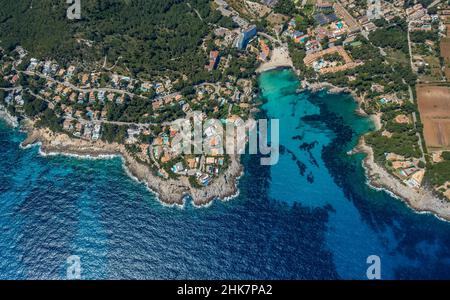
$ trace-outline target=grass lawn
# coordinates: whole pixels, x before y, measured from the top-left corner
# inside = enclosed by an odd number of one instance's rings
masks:
[[[421,81],[440,81],[442,77],[442,75],[440,63],[439,58],[432,56],[424,56],[424,61],[429,64],[428,68],[431,72],[429,74],[421,75],[420,78]]]
[[[406,54],[399,50],[393,49],[385,49],[385,51],[387,55],[386,60],[391,64],[399,63],[404,66],[410,64],[410,62],[409,58]]]

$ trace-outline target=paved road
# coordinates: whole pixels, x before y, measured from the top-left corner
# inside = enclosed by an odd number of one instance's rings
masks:
[[[268,39],[272,42],[274,43],[278,43],[281,47],[282,43],[279,39],[275,38],[272,36],[266,33],[262,32],[258,32],[257,34],[264,37]]]
[[[158,125],[155,123],[137,123],[121,122],[117,121],[97,120],[86,120],[81,118],[77,118],[71,117],[66,116],[65,119],[74,120],[75,120],[81,123],[82,124],[86,124],[90,123],[91,124],[101,124],[99,125],[105,124],[109,124],[121,126],[130,126],[143,127],[147,127],[150,125]]]
[[[122,126],[132,126],[143,127],[147,127],[150,125],[159,125],[156,123],[144,123],[124,122],[117,121],[99,120],[86,120],[82,118],[75,118],[68,116],[63,117],[70,120],[75,120],[83,124],[91,123],[96,124],[110,124]],[[48,103],[51,103],[51,101],[37,94],[36,94],[29,90],[26,91],[31,95]],[[163,123],[162,125],[168,125],[167,123]]]
[[[410,34],[410,22],[408,22],[407,35],[408,45],[410,60],[410,65],[413,72],[415,72],[413,64],[412,52],[412,48]]]
[[[16,87],[8,88],[0,88],[0,90],[8,91],[12,91],[22,89],[22,87],[20,86]]]
[[[408,45],[410,60],[410,66],[413,72],[415,73],[414,64],[413,66],[412,49],[412,45],[410,37],[410,22],[408,22],[407,37],[408,41]],[[417,131],[416,136],[418,137],[419,141],[419,145],[421,152],[421,156],[420,160],[424,162],[425,163],[426,161],[424,153],[424,149],[423,146],[424,144],[422,140],[422,136]],[[414,104],[414,98],[412,88],[409,84],[408,86],[409,94],[409,98],[410,102]],[[417,129],[417,117],[416,112],[413,112],[412,115],[413,116],[413,120],[414,128]],[[405,80],[402,81],[405,82]]]
[[[420,160],[426,163],[425,155],[424,154],[424,150],[423,146],[424,144],[422,140],[422,137],[419,132],[415,133],[419,140],[419,145],[421,152],[421,156]],[[414,128],[417,129],[417,117],[416,112],[414,112],[412,113]],[[413,92],[411,86],[408,86],[409,90],[410,100],[411,103],[415,103],[414,102]]]
[[[115,62],[111,67],[107,67],[106,64],[107,66],[107,55],[105,55],[104,62],[102,67],[107,70],[110,71],[115,68],[120,59],[122,59],[122,56],[119,56]]]
[[[215,94],[219,95],[220,87],[219,85],[211,83],[203,83],[196,85],[199,87],[204,87],[209,86],[213,88],[214,90],[214,94]]]
[[[441,0],[437,0],[433,2],[427,7],[427,9],[431,8],[435,6],[441,2]]]
[[[20,72],[30,76],[38,76],[45,79],[56,83],[61,84],[74,90],[79,92],[88,93],[92,91],[97,92],[102,91],[116,93],[121,94],[125,94],[131,97],[139,97],[145,99],[149,99],[146,97],[118,89],[108,88],[81,88],[74,85],[66,81],[62,82],[58,81],[51,77],[38,72],[24,71],[20,71]]]
[[[80,88],[66,81],[62,82],[58,81],[53,78],[38,72],[20,71],[20,72],[30,76],[35,76],[35,75],[48,80],[56,83],[61,84],[74,90],[85,93],[96,92],[102,91],[107,92],[122,94],[126,94],[132,98],[136,97],[148,100],[148,97],[136,94],[126,91],[118,89],[110,88]],[[153,99],[155,101],[168,98],[172,98],[180,94],[177,92],[175,92],[164,96],[160,96]]]

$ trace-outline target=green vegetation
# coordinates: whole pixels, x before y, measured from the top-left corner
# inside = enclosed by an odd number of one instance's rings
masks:
[[[297,44],[291,41],[290,43],[289,41],[289,52],[290,54],[295,68],[301,71],[302,75],[306,77],[307,78],[309,78],[315,75],[315,73],[313,69],[308,67],[303,63],[303,59],[304,59],[306,55],[306,51]]]
[[[392,152],[409,158],[413,157],[418,158],[421,156],[421,152],[419,144],[419,139],[416,133],[421,131],[421,127],[417,122],[415,129],[413,124],[401,124],[394,121],[395,117],[401,114],[409,115],[413,112],[417,112],[417,107],[409,101],[402,105],[395,104],[381,108],[382,113],[383,112],[381,120],[384,124],[384,129],[393,134],[392,137],[382,136],[381,133],[384,130],[373,132],[367,135],[366,140],[373,147],[376,160],[381,162],[385,162],[385,153]]]
[[[189,176],[189,182],[192,187],[197,189],[201,189],[203,187],[194,176]]]
[[[393,19],[392,22],[374,31],[369,34],[369,38],[374,45],[378,47],[385,48],[387,47],[400,50],[405,53],[409,53],[407,37],[407,25],[405,21],[397,17],[398,18]]]
[[[340,87],[349,87],[360,95],[366,95],[366,97],[372,99],[380,94],[371,90],[372,84],[377,84],[384,87],[384,93],[395,93],[402,92],[407,93],[408,89],[408,84],[414,85],[417,78],[409,66],[409,59],[406,64],[396,62],[391,64],[381,55],[379,49],[360,36],[355,40],[361,43],[354,46],[346,44],[345,48],[355,60],[359,60],[364,61],[364,64],[353,69],[341,72],[327,74],[320,76],[320,80],[326,81]],[[355,78],[350,82],[346,76],[352,76]]]
[[[353,4],[354,4],[356,8],[361,9],[367,9],[367,1],[365,0],[355,0]]]
[[[330,53],[332,54],[327,54],[323,56],[323,59],[327,61],[334,62],[339,62],[344,63],[344,62],[340,54],[336,53]]]
[[[275,6],[274,8],[274,12],[291,16],[295,14],[297,12],[297,8],[293,1],[291,0],[279,0]]]
[[[130,71],[131,75],[158,75],[165,74],[180,78],[183,73],[189,77],[202,70],[207,58],[205,53],[199,49],[203,39],[209,32],[208,23],[219,23],[225,25],[231,25],[227,19],[222,20],[222,16],[211,9],[209,0],[188,0],[192,8],[187,5],[188,1],[178,0],[127,0],[84,0],[82,6],[82,19],[76,22],[66,19],[66,10],[68,6],[65,1],[42,0],[33,2],[33,6],[30,10],[30,1],[13,2],[6,0],[0,0],[0,39],[7,49],[12,49],[19,43],[25,48],[30,51],[30,55],[39,58],[51,57],[64,64],[75,62],[87,62],[93,65],[100,61],[106,56],[109,63],[115,62],[120,56],[119,68]],[[197,10],[202,17],[202,22],[193,9]],[[24,20],[33,26],[23,26]]]
[[[316,23],[315,22],[312,16],[314,11],[314,7],[310,5],[306,5],[301,11],[298,11],[298,15],[295,16],[296,26],[296,30],[302,31],[305,32],[307,31],[308,27],[312,26]]]
[[[108,120],[112,121],[131,122],[142,122],[146,121],[143,116],[146,115],[151,115],[153,112],[151,102],[145,99],[140,98],[136,97],[132,101],[128,97],[123,104],[118,104],[114,102],[107,103],[107,116]]]
[[[112,124],[104,124],[103,127],[102,132],[102,136],[101,138],[102,140],[110,143],[115,142],[119,143],[123,143],[126,137],[126,127],[124,126],[120,126]]]
[[[443,155],[441,155],[444,160],[449,161],[450,161],[450,151],[446,151],[441,154]]]
[[[20,43],[27,49],[32,50],[32,54],[40,56],[66,57],[76,50],[76,43],[72,37],[70,27],[73,26],[66,18],[66,12],[67,6],[65,1],[54,1],[48,0],[34,1],[32,10],[30,7],[31,1],[16,1],[0,0],[0,31],[0,39],[8,51],[14,49],[16,45]],[[23,26],[25,21],[32,26]]]
[[[372,60],[380,57],[379,50],[363,37],[362,36],[358,36],[354,42],[358,42],[362,43],[358,46],[346,45],[345,48],[348,51],[350,51],[352,58],[358,60]]]
[[[377,161],[384,162],[385,160],[385,153],[391,152],[408,157],[420,157],[420,149],[418,145],[418,138],[413,131],[399,132],[393,133],[392,137],[388,137],[382,136],[380,131],[370,133],[366,136],[366,140],[369,145],[373,146],[375,158]]]
[[[235,57],[234,55],[231,61],[229,68],[226,70],[225,75],[230,75],[235,77],[244,78],[249,78],[253,76],[257,67],[258,63],[257,62],[256,57],[253,53],[248,55],[243,56],[245,55]]]
[[[450,180],[450,160],[446,160],[444,161],[439,163],[433,164],[428,167],[427,172],[426,178],[428,182],[434,186],[440,186],[444,184],[445,182]]]
[[[438,42],[439,41],[439,37],[438,32],[434,31],[414,31],[410,33],[410,35],[411,41],[415,43],[425,43],[426,40],[430,40],[434,42]]]
[[[26,115],[30,117],[34,117],[42,113],[46,110],[48,106],[46,102],[40,99],[32,97],[27,94],[24,94],[23,98],[25,103],[24,104],[23,108]]]
[[[131,154],[136,154],[140,152],[141,151],[140,147],[136,144],[126,144],[125,147],[127,151]]]
[[[0,78],[0,88],[8,88],[12,86],[12,85],[1,77]]]
[[[168,106],[166,106],[160,109],[156,115],[151,120],[155,123],[160,123],[173,121],[180,118],[184,117],[185,115],[178,105],[174,104]]]
[[[62,130],[62,119],[55,114],[53,110],[47,109],[43,112],[43,113],[38,121],[36,122],[36,126],[42,128],[49,128],[51,131],[56,132],[61,132]]]

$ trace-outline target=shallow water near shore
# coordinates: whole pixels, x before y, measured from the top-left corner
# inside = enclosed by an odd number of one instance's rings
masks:
[[[243,156],[245,172],[239,183],[240,193],[238,197],[227,202],[214,201],[209,207],[198,209],[188,203],[184,208],[162,206],[146,187],[127,176],[120,158],[105,160],[86,160],[60,156],[40,157],[37,147],[23,150],[18,147],[25,135],[0,123],[0,278],[66,278],[67,256],[80,255],[83,278],[216,279],[305,279],[328,278],[366,279],[367,256],[380,255],[382,278],[450,278],[450,224],[440,221],[431,215],[414,213],[402,202],[383,192],[369,189],[361,165],[362,155],[347,156],[346,152],[354,147],[359,136],[373,128],[369,119],[357,116],[354,112],[356,105],[351,97],[343,94],[331,95],[324,93],[295,93],[299,83],[290,70],[276,70],[260,75],[261,94],[267,101],[263,107],[268,118],[279,118],[282,150],[279,163],[272,167],[260,166],[258,156]]]

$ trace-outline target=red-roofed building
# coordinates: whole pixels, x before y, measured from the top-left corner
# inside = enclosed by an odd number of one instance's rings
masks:
[[[220,60],[219,56],[219,52],[217,51],[211,51],[210,54],[210,61],[209,65],[206,66],[207,70],[210,71],[214,70],[217,66]]]
[[[267,45],[263,39],[260,39],[259,41],[261,49],[261,53],[260,56],[262,60],[267,60],[269,58],[270,54],[270,49],[268,45]]]

